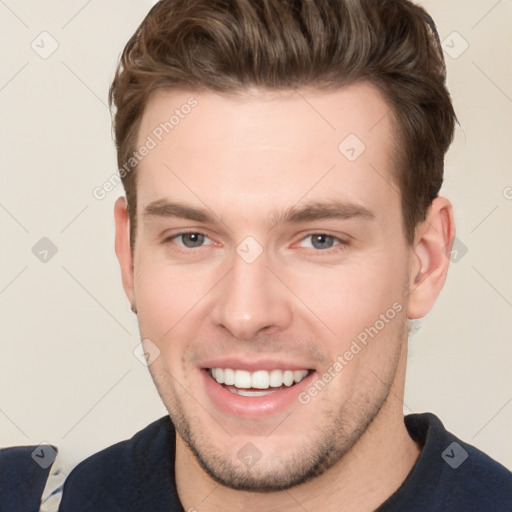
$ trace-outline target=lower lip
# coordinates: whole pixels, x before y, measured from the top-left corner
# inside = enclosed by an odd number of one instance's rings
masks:
[[[242,418],[254,419],[268,417],[283,412],[295,404],[299,406],[298,399],[298,395],[310,386],[314,378],[315,371],[311,371],[303,380],[296,384],[287,388],[262,396],[249,397],[238,395],[226,389],[212,378],[207,369],[202,369],[201,372],[207,395],[220,411],[226,414]]]

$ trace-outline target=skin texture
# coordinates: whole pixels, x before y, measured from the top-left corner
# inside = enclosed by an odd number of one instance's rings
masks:
[[[130,250],[129,221],[123,197],[116,202],[116,249],[128,298],[137,311],[142,339],[149,339],[161,352],[150,366],[151,375],[177,429],[176,485],[185,510],[215,511],[229,503],[232,510],[338,510],[367,511],[375,509],[401,485],[420,452],[406,432],[402,412],[407,346],[407,318],[422,318],[431,308],[445,281],[454,229],[451,205],[444,197],[435,199],[425,222],[417,226],[415,241],[410,247],[403,233],[399,193],[393,177],[394,127],[387,103],[373,86],[362,83],[331,92],[311,90],[272,92],[253,89],[238,95],[183,91],[161,92],[149,99],[139,131],[139,144],[193,95],[198,105],[142,160],[137,171],[137,233],[133,255]],[[398,311],[307,405],[296,401],[278,414],[252,419],[230,415],[218,409],[205,392],[201,370],[207,360],[233,355],[248,361],[260,358],[279,359],[315,370],[317,380],[350,348],[353,340],[394,306]],[[288,209],[342,201],[348,217],[284,222],[283,215]],[[163,202],[179,203],[211,213],[213,222],[161,215]],[[356,134],[367,148],[352,162],[337,147],[350,134]],[[263,252],[249,264],[235,250],[250,235]],[[250,442],[262,456],[251,468],[236,455]],[[176,236],[186,230],[205,234],[204,243],[191,250],[183,244],[191,239]],[[312,234],[328,234],[327,247],[314,248]],[[370,215],[351,215],[363,207]]]

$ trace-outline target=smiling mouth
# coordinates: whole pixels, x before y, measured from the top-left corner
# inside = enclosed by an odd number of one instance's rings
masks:
[[[264,370],[259,370],[252,372],[244,370],[237,370],[229,368],[205,368],[210,377],[227,390],[234,394],[250,397],[265,396],[291,387],[305,379],[312,371],[307,369],[301,370],[287,370],[275,369],[270,371]]]

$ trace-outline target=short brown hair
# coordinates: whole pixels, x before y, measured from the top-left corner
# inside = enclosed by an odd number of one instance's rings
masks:
[[[425,219],[428,208],[439,192],[443,179],[445,154],[452,140],[456,118],[445,82],[445,63],[434,23],[423,9],[407,0],[161,0],[153,8],[130,39],[123,52],[109,94],[109,101],[114,114],[113,122],[118,164],[126,170],[135,146],[141,119],[150,95],[158,89],[234,92],[253,86],[276,90],[309,87],[331,89],[366,80],[377,86],[392,108],[400,151],[396,172],[400,190],[405,235],[409,243],[413,242],[416,224]],[[133,244],[136,226],[136,164],[121,175],[127,198],[131,224],[131,239]]]

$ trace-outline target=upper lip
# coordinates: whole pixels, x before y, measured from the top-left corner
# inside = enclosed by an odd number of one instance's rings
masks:
[[[311,370],[312,366],[281,360],[264,359],[256,360],[246,360],[235,357],[227,357],[225,358],[206,361],[200,365],[203,368],[228,368],[236,370],[245,370],[250,372],[254,372],[258,370],[262,370],[271,371],[276,369],[287,370]]]

